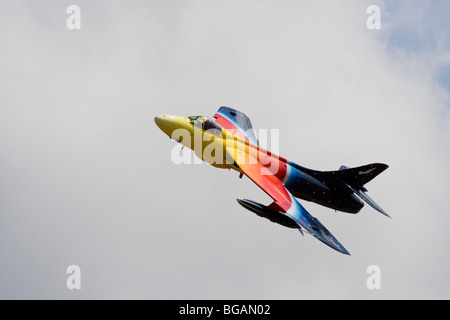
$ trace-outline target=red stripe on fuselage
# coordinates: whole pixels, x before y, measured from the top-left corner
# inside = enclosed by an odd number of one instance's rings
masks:
[[[286,175],[287,171],[287,160],[267,150],[253,144],[249,140],[241,130],[232,122],[220,114],[215,115],[216,122],[228,131],[237,130],[231,133],[240,138],[246,140],[246,145],[248,144],[249,148],[256,148],[257,152],[258,161],[260,161],[278,180],[283,181]]]

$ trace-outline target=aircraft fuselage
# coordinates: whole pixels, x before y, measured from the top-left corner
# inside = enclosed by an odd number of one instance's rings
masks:
[[[304,168],[233,134],[226,130],[219,132],[212,130],[206,130],[202,127],[195,126],[187,117],[165,115],[154,119],[167,135],[184,146],[192,149],[197,157],[215,167],[225,169],[231,169],[241,172],[240,168],[235,165],[233,160],[227,158],[226,148],[231,146],[237,152],[242,152],[243,156],[250,157],[245,161],[252,161],[252,157],[260,162],[274,175],[280,180],[289,192],[295,197],[312,202],[337,210],[349,213],[358,213],[364,205],[358,197],[343,184],[337,180],[332,183],[325,181],[316,176],[316,171]]]

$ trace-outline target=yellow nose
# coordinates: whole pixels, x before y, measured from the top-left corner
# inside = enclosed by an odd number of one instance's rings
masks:
[[[169,134],[170,135],[173,130],[174,130],[176,117],[175,116],[165,115],[160,115],[155,117],[155,122],[160,129],[167,134]]]
[[[162,129],[161,127],[164,126],[167,121],[166,119],[166,115],[159,115],[154,118],[154,120],[158,127]]]
[[[189,122],[187,121],[185,117],[178,116],[174,115],[158,115],[160,116],[156,116],[154,120],[158,127],[165,133],[170,137],[171,136],[172,136],[173,131],[180,128],[184,128]]]

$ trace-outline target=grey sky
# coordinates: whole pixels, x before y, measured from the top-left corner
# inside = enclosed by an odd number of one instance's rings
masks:
[[[448,214],[450,135],[448,80],[449,29],[435,27],[442,19],[421,19],[421,12],[449,12],[444,1],[388,4],[381,1],[83,1],[0,1],[0,298],[218,298],[282,299],[337,298],[450,298]],[[340,255],[312,238],[273,224],[241,208],[235,200],[238,196],[268,203],[268,197],[247,179],[238,180],[237,174],[203,165],[174,165],[169,157],[174,144],[153,123],[155,114],[204,114],[211,117],[222,104],[237,108],[248,115],[256,128],[280,129],[280,155],[312,169],[329,170],[384,161],[391,167],[367,186],[369,193],[393,218],[388,219],[366,206],[356,217],[301,201],[351,253],[351,257]],[[382,9],[382,30],[366,29],[366,7],[377,3]],[[371,291],[366,288],[366,267],[379,264],[382,274],[382,290]],[[66,268],[73,263],[82,269],[82,290],[68,291]],[[81,9],[81,30],[66,29],[66,7],[77,3]]]

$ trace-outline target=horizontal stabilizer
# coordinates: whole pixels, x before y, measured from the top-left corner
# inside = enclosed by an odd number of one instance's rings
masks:
[[[362,190],[357,189],[347,184],[346,184],[355,194],[368,204],[373,208],[384,215],[390,218],[391,218],[377,203],[373,200]]]

